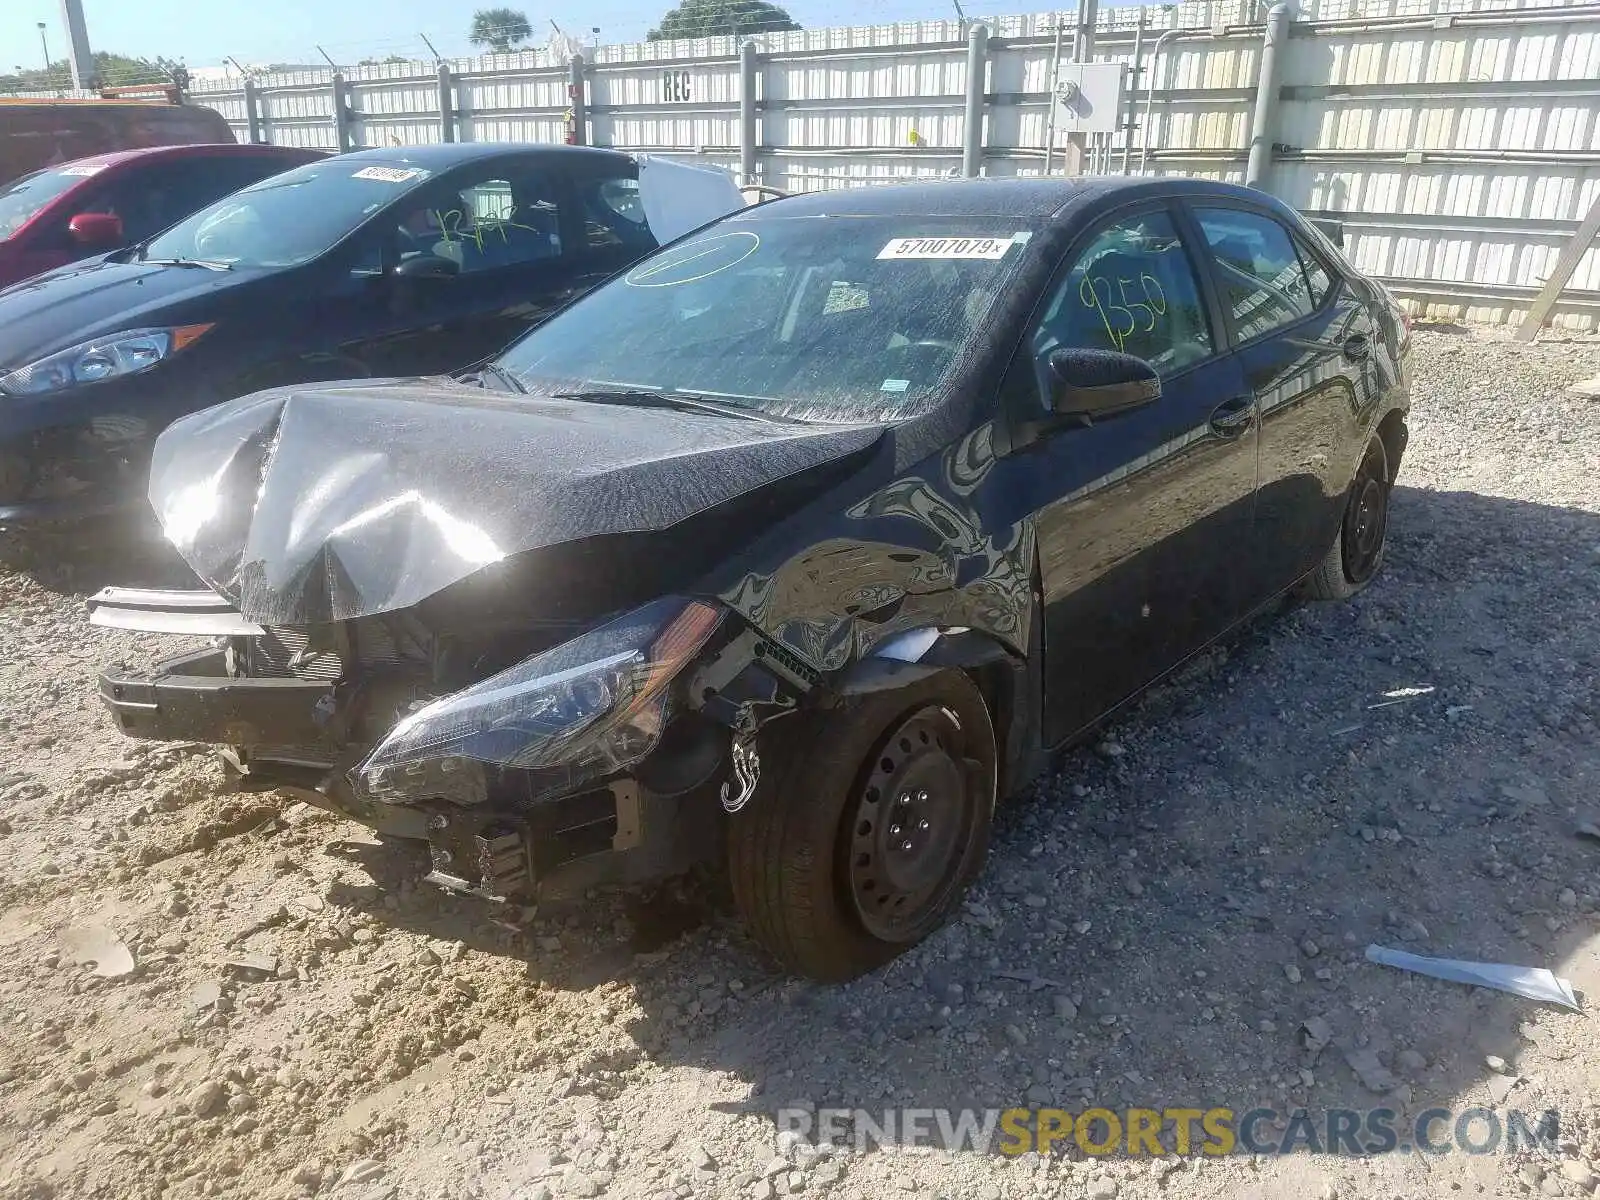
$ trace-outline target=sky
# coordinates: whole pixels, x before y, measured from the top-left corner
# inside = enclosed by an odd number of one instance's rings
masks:
[[[506,5],[525,12],[534,26],[534,44],[544,44],[552,17],[566,33],[587,38],[589,28],[598,24],[602,43],[638,41],[678,0],[588,0],[535,4],[514,0],[336,0],[96,0],[83,0],[91,48],[139,57],[180,59],[192,67],[219,65],[227,54],[248,65],[276,62],[319,62],[318,43],[340,64],[395,54],[431,58],[418,35],[426,34],[446,57],[472,54],[466,39],[474,8]],[[45,22],[51,58],[64,59],[67,41],[59,0],[0,0],[0,70],[44,65],[37,22]],[[953,0],[795,0],[783,6],[805,27],[954,17]],[[1033,5],[1001,6],[1031,11]]]

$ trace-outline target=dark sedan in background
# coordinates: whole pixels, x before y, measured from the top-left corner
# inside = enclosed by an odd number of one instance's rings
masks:
[[[106,591],[91,602],[95,624],[214,636],[216,644],[148,672],[108,669],[101,693],[131,736],[216,742],[246,787],[283,787],[427,849],[432,881],[494,899],[658,877],[722,853],[752,933],[791,969],[836,980],[882,964],[946,921],[984,860],[994,806],[1110,712],[1290,587],[1342,599],[1369,583],[1382,563],[1390,492],[1406,443],[1408,329],[1390,298],[1293,211],[1258,192],[1198,180],[957,181],[819,193],[750,208],[659,251],[535,329],[468,381],[400,379],[274,389],[184,418],[156,443],[149,495],[167,536],[205,585],[188,592]]]
[[[366,376],[440,373],[462,369],[494,352],[588,287],[671,239],[744,205],[727,172],[613,151],[564,146],[456,144],[359,152],[322,159],[240,190],[133,247],[35,277],[0,293],[0,528],[144,505],[143,495],[151,443],[171,419],[232,397],[282,384]]]
[[[0,288],[95,254],[102,254],[146,239],[201,208],[252,183],[326,156],[321,150],[229,143],[162,147],[114,152],[45,168],[0,187]],[[4,323],[0,320],[0,348],[5,343]]]

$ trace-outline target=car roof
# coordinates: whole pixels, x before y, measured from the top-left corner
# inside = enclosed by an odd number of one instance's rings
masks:
[[[59,171],[66,168],[83,168],[92,167],[101,170],[134,162],[144,162],[172,159],[237,155],[250,155],[287,158],[306,157],[314,152],[304,148],[246,143],[190,143],[176,145],[134,148],[107,152],[40,168],[46,171]]]
[[[1270,205],[1270,198],[1261,192],[1231,184],[1183,177],[1036,176],[926,180],[804,193],[754,206],[734,218],[833,216],[1006,216],[1059,221],[1083,206],[1097,201],[1180,195],[1246,198]]]
[[[616,150],[555,144],[473,142],[469,143],[438,143],[365,149],[339,155],[339,161],[413,165],[435,172],[448,170],[466,163],[512,155],[534,158],[578,160],[613,163],[632,160],[630,155]]]

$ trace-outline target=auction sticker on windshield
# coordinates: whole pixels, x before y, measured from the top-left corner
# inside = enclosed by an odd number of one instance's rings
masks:
[[[371,166],[354,172],[351,178],[392,183],[402,183],[423,176],[426,172],[420,169]]]
[[[1000,260],[1014,243],[1012,237],[904,237],[891,239],[876,256],[879,260],[913,259],[965,259]]]

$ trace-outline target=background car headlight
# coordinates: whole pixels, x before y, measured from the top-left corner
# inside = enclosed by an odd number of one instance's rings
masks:
[[[208,324],[163,328],[140,329],[115,333],[69,348],[14,370],[0,378],[0,392],[13,395],[37,395],[143,371],[187,347],[214,326]]]
[[[671,598],[657,601],[450,696],[442,698],[403,718],[350,775],[357,790],[381,802],[401,802],[460,792],[444,785],[443,777],[455,773],[464,760],[544,774],[548,790],[558,790],[620,771],[641,760],[655,748],[667,721],[671,682],[701,649],[721,621],[720,609],[699,601]]]

